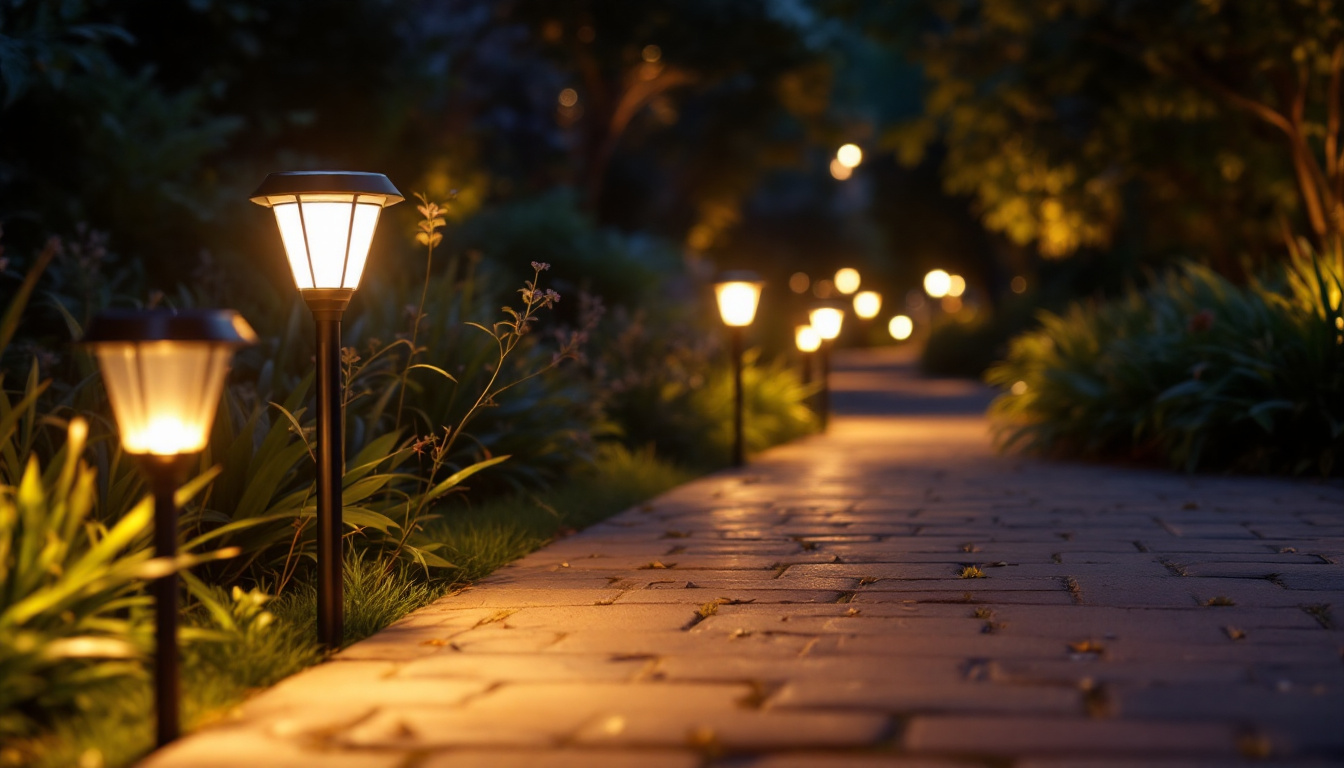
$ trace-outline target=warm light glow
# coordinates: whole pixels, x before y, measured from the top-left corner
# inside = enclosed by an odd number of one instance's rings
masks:
[[[338,194],[299,195],[290,201],[273,205],[282,240],[296,284],[300,289],[319,288],[357,288],[363,271],[382,207],[382,198],[369,195]]]
[[[950,314],[955,314],[961,311],[963,307],[962,301],[959,297],[951,296],[946,296],[941,299],[940,304],[943,311]]]
[[[1011,390],[1012,394],[1021,396],[1026,393],[1028,389],[1028,386],[1025,381],[1019,380],[1012,385]]]
[[[564,88],[559,94],[558,101],[561,106],[567,108],[574,107],[578,101],[578,95],[576,90],[572,88]]]
[[[811,310],[809,317],[811,324],[822,340],[833,340],[839,336],[844,318],[843,310],[831,307],[821,307]]]
[[[661,48],[657,45],[651,44],[645,46],[642,50],[642,57],[645,62],[650,63],[656,63],[661,59],[662,53]]]
[[[810,325],[801,325],[796,327],[795,336],[796,345],[799,351],[807,353],[814,352],[819,348],[822,340],[817,331]]]
[[[748,326],[754,321],[762,285],[758,282],[744,281],[728,281],[715,284],[716,295],[722,319],[726,325],[737,327]]]
[[[152,341],[139,343],[102,343],[95,348],[125,450],[134,454],[170,455],[196,452],[204,449],[219,401],[232,350],[231,346],[199,342]]]
[[[830,299],[834,293],[834,285],[831,280],[823,278],[814,282],[812,290],[814,295],[818,298],[823,299]]]
[[[834,280],[835,288],[841,293],[847,295],[854,293],[859,287],[861,283],[861,278],[860,274],[856,269],[850,268],[842,268],[835,273]]]
[[[912,335],[914,327],[912,319],[904,315],[897,315],[889,321],[888,329],[891,336],[898,341],[902,341],[907,339]]]
[[[852,169],[842,163],[837,159],[833,159],[830,164],[829,169],[832,176],[838,180],[846,180],[850,178],[852,174]]]
[[[855,314],[862,319],[871,319],[877,316],[881,310],[882,302],[882,298],[879,293],[872,291],[862,291],[856,295],[853,302]]]
[[[848,143],[839,148],[836,154],[836,161],[845,167],[851,169],[856,167],[862,162],[863,156],[862,150],[856,144]]]
[[[1011,289],[1014,293],[1021,294],[1025,292],[1027,288],[1027,282],[1025,278],[1019,275],[1014,277],[1011,281],[1010,285]]]
[[[810,286],[810,279],[808,275],[802,272],[796,272],[790,278],[788,284],[791,290],[795,293],[801,294],[806,292]]]
[[[951,285],[951,277],[946,271],[939,269],[935,269],[926,274],[923,284],[924,288],[928,295],[934,298],[941,298],[948,295]]]
[[[966,282],[963,276],[954,274],[950,275],[947,295],[951,297],[959,297],[963,295],[966,289]]]

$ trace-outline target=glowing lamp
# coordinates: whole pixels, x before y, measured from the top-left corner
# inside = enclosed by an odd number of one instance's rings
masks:
[[[270,173],[250,198],[252,202],[273,209],[293,276],[300,290],[358,288],[382,209],[404,199],[384,174],[336,171]]]
[[[938,268],[927,273],[923,281],[925,292],[933,298],[941,298],[947,295],[951,289],[952,282],[950,274]]]
[[[912,335],[914,326],[911,318],[904,315],[898,315],[890,319],[888,329],[891,336],[898,341],[902,341],[907,339]]]
[[[255,343],[255,333],[240,315],[230,310],[182,311],[157,310],[138,312],[108,312],[96,317],[83,341],[96,355],[127,453],[170,456],[200,452],[206,445],[233,352],[237,347]]]
[[[729,327],[743,327],[751,325],[755,316],[763,283],[754,272],[744,271],[723,272],[715,283],[716,298],[723,322]]]
[[[809,353],[815,352],[820,347],[822,340],[820,336],[814,328],[810,325],[798,325],[795,330],[795,341],[797,348],[800,352]]]
[[[109,311],[94,318],[83,342],[97,358],[126,452],[137,455],[151,486],[154,499],[153,546],[155,557],[170,563],[176,556],[179,516],[174,494],[195,460],[193,456],[205,447],[234,349],[256,342],[255,333],[241,316],[230,310],[167,311]],[[174,741],[180,733],[180,677],[179,670],[177,569],[171,568],[151,581],[155,615],[154,697],[156,713],[156,740],[159,747]]]
[[[861,283],[861,275],[856,269],[850,268],[842,268],[836,272],[834,279],[834,283],[836,290],[845,295],[854,293],[859,287]]]
[[[314,318],[316,335],[316,423],[317,615],[319,641],[330,650],[339,647],[343,637],[342,529],[343,525],[342,480],[344,469],[343,425],[341,407],[341,317],[359,283],[382,209],[404,199],[386,176],[375,173],[336,171],[271,173],[249,199],[274,212],[293,277]]]
[[[871,319],[875,317],[879,314],[882,304],[882,298],[879,293],[872,291],[862,291],[855,295],[853,303],[855,313],[859,318],[866,319]]]
[[[823,341],[835,340],[840,334],[844,318],[844,310],[833,306],[820,306],[811,310],[809,317],[811,325]]]

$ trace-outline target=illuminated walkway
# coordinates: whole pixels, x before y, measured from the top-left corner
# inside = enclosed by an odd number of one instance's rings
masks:
[[[758,456],[747,469],[702,479],[529,556],[466,592],[445,599],[251,701],[234,719],[186,740],[147,764],[154,766],[380,766],[410,768],[631,766],[641,768],[825,768],[1221,766],[1266,756],[1274,766],[1340,764],[1344,746],[1344,490],[1316,483],[1199,477],[995,456],[977,411],[985,396],[971,384],[917,381],[878,357],[843,366],[832,431]]]

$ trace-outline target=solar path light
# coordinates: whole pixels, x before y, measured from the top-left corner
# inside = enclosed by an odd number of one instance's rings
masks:
[[[317,362],[317,617],[319,642],[328,649],[339,648],[343,638],[342,528],[343,427],[340,405],[341,365],[341,317],[359,283],[382,210],[405,199],[383,174],[340,171],[302,171],[269,174],[249,199],[273,210],[294,280],[315,321]]]
[[[722,273],[715,283],[716,298],[722,320],[729,329],[734,379],[734,425],[732,455],[732,466],[742,467],[745,462],[744,429],[743,357],[745,328],[751,325],[755,317],[763,284],[755,272],[737,270]]]
[[[136,456],[150,482],[154,500],[154,557],[172,561],[177,553],[178,513],[174,497],[197,455],[206,445],[234,349],[256,342],[254,332],[240,315],[230,310],[169,311],[169,310],[104,312],[93,320],[83,342],[97,357],[125,452]],[[155,699],[157,714],[157,742],[160,747],[176,739],[180,732],[179,651],[177,643],[178,579],[175,570],[154,579],[150,587],[155,601]]]
[[[821,340],[820,350],[821,372],[820,414],[822,429],[825,430],[829,422],[830,401],[829,382],[831,346],[840,333],[844,318],[844,304],[840,302],[827,302],[814,307],[809,314],[810,321]]]

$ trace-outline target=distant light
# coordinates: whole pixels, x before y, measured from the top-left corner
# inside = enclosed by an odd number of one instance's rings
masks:
[[[882,297],[879,293],[872,291],[863,291],[856,294],[853,302],[855,313],[858,317],[865,319],[871,319],[877,316],[881,310],[882,302]]]
[[[1027,280],[1022,276],[1015,276],[1012,280],[1010,284],[1011,289],[1014,293],[1021,294],[1025,292],[1027,288]]]
[[[951,314],[955,314],[961,311],[963,306],[962,300],[958,297],[950,296],[946,296],[941,299],[940,305],[944,312]]]
[[[820,279],[813,284],[813,293],[817,298],[826,299],[831,298],[835,292],[835,288],[833,282],[828,279]]]
[[[572,88],[565,88],[560,93],[558,97],[559,104],[564,107],[572,107],[576,105],[578,101],[578,95],[576,90]]]
[[[661,48],[657,45],[651,44],[645,46],[642,51],[642,57],[645,62],[652,63],[656,63],[661,59],[662,53]]]
[[[798,350],[807,353],[814,352],[819,348],[822,340],[817,331],[810,325],[801,325],[796,327],[795,334],[795,340]]]
[[[809,318],[812,326],[823,340],[833,340],[839,336],[844,318],[843,310],[833,307],[818,307],[810,311]]]
[[[835,288],[842,294],[848,295],[853,293],[861,286],[861,274],[855,269],[846,267],[839,270],[835,273],[834,280]]]
[[[951,277],[946,271],[939,269],[935,269],[926,274],[923,283],[925,291],[931,298],[942,298],[948,295],[951,285]]]
[[[577,36],[581,43],[590,43],[594,41],[596,36],[595,30],[590,26],[581,26],[577,33]]]
[[[847,168],[852,169],[856,167],[862,162],[863,156],[862,150],[856,145],[851,143],[847,143],[839,148],[836,154],[836,159],[839,163]]]
[[[852,174],[852,169],[842,163],[837,159],[833,159],[830,164],[830,172],[833,177],[838,180],[846,180],[850,178]]]
[[[966,289],[966,282],[963,276],[954,274],[950,276],[947,294],[952,297],[959,297],[963,295]]]
[[[1012,385],[1011,390],[1012,394],[1017,395],[1021,395],[1027,392],[1028,386],[1025,381],[1019,380]]]
[[[912,335],[914,326],[911,318],[904,315],[897,315],[889,321],[888,329],[891,336],[898,341],[906,340]]]
[[[800,294],[806,293],[811,283],[809,276],[803,272],[796,272],[790,278],[788,284],[790,289],[794,292]]]

